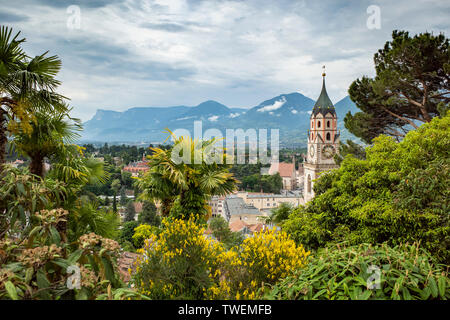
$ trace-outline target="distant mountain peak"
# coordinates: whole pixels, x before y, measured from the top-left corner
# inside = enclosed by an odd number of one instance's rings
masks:
[[[84,123],[84,128],[82,141],[117,142],[126,142],[147,141],[153,143],[162,143],[167,137],[163,129],[175,130],[181,128],[192,131],[194,122],[203,121],[203,129],[214,128],[222,130],[224,134],[226,129],[279,129],[280,143],[296,143],[303,146],[306,142],[306,133],[309,127],[309,118],[314,105],[315,101],[299,92],[283,93],[252,107],[230,108],[214,100],[207,100],[195,106],[147,107],[131,108],[125,111],[121,112],[104,109],[98,109],[92,119]],[[357,106],[346,96],[345,98],[335,104],[339,119],[338,126],[345,138],[353,138],[346,131],[343,122],[344,115],[349,111],[355,112]]]

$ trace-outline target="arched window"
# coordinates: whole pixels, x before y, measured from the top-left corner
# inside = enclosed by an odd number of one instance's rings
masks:
[[[308,173],[307,184],[307,192],[310,193],[311,193],[311,177]]]
[[[326,135],[326,140],[329,141],[330,141],[331,137],[329,131]]]
[[[330,126],[330,121],[327,121],[327,128],[331,127]]]
[[[318,120],[318,128],[320,128],[321,124],[320,120],[319,122]]]
[[[313,140],[313,133],[311,133],[311,140]]]

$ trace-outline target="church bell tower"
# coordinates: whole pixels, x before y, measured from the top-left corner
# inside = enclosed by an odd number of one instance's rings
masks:
[[[313,108],[310,119],[310,128],[308,132],[308,142],[307,157],[304,166],[304,197],[305,203],[311,200],[314,196],[313,186],[314,180],[318,178],[321,172],[333,169],[338,168],[334,160],[334,156],[339,150],[339,138],[340,134],[337,128],[337,115],[334,106],[327,93],[325,83],[325,69],[322,75],[323,79],[322,91]]]

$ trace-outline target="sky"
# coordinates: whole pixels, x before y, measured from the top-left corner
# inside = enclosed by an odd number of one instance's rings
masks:
[[[307,1],[263,0],[230,1],[200,0],[68,0],[0,0],[0,25],[8,25],[28,40],[23,46],[30,57],[48,51],[50,55],[58,55],[62,61],[62,69],[58,76],[62,83],[59,92],[68,97],[73,108],[72,115],[86,121],[94,115],[97,109],[123,111],[132,107],[195,105],[207,100],[215,100],[228,106],[248,108],[281,94],[299,92],[313,99],[319,97],[322,81],[322,65],[326,66],[328,94],[334,103],[345,97],[352,81],[364,75],[374,76],[373,54],[389,40],[394,29],[405,30],[413,34],[422,32],[445,33],[448,37],[450,26],[450,1],[436,0]]]

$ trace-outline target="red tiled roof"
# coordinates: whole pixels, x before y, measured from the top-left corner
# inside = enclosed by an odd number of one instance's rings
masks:
[[[135,211],[136,213],[140,213],[142,212],[143,204],[142,202],[134,202]]]
[[[277,172],[279,173],[281,177],[292,177],[293,173],[295,170],[294,164],[292,163],[288,163],[282,162],[280,163],[272,163],[272,164],[269,170],[269,174],[274,174]]]
[[[264,225],[261,223],[256,223],[258,224],[253,224],[249,226],[249,229],[252,233],[262,231],[260,230],[264,230]]]
[[[230,230],[233,232],[238,232],[242,230],[244,228],[248,226],[248,224],[241,220],[237,220],[233,222],[229,225]]]

